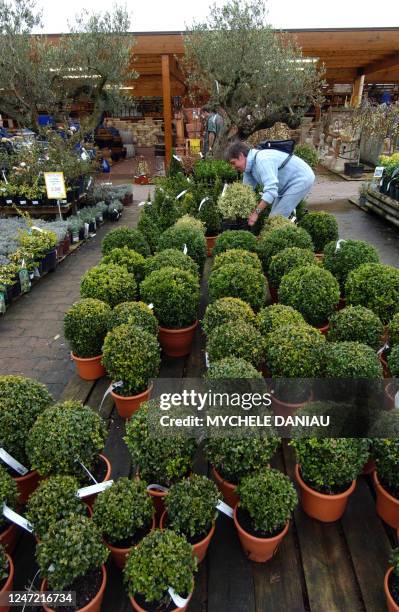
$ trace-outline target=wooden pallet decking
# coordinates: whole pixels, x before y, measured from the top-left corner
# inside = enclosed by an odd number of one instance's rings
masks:
[[[298,505],[289,532],[273,560],[265,564],[258,564],[248,561],[241,549],[232,521],[223,515],[218,518],[216,532],[207,555],[196,576],[196,588],[188,612],[378,612],[386,609],[383,587],[383,580],[391,547],[397,543],[394,532],[377,517],[370,478],[362,476],[359,480],[342,521],[331,524],[323,524],[306,516]],[[109,395],[101,406],[101,416],[106,420],[109,432],[105,452],[112,464],[112,478],[133,475],[134,471],[127,449],[122,439],[126,425],[117,413]],[[201,377],[205,368],[203,336],[198,328],[191,356],[186,359],[163,358],[160,378]],[[28,534],[23,534],[13,555],[16,566],[15,589],[22,590],[29,585],[37,570],[34,560],[34,538]],[[109,384],[109,379],[102,379],[94,383],[84,381],[75,376],[67,384],[61,399],[79,399],[98,412],[103,395]],[[108,581],[102,612],[127,612],[132,609],[123,587],[121,573],[109,559],[107,563]],[[285,442],[281,451],[273,460],[273,465],[293,477],[294,462],[292,450]],[[199,452],[194,471],[208,473],[208,466]],[[203,286],[201,312],[205,307],[205,286]]]

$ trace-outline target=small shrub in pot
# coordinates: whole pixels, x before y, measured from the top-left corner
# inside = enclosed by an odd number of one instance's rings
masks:
[[[212,267],[212,273],[225,265],[242,265],[240,264],[248,265],[254,268],[255,270],[262,271],[261,263],[257,254],[243,249],[230,249],[221,253],[215,257]]]
[[[226,357],[218,361],[211,363],[204,377],[209,380],[216,379],[263,379],[263,375],[249,362],[241,358],[233,357]]]
[[[146,277],[154,271],[167,267],[171,267],[190,272],[193,276],[198,276],[199,272],[198,264],[188,255],[185,255],[182,251],[175,249],[166,249],[159,252],[145,261],[145,275]]]
[[[281,281],[284,275],[296,268],[308,265],[316,265],[317,261],[313,252],[308,249],[304,249],[296,247],[289,247],[282,250],[271,258],[268,275],[268,279],[271,286],[275,287],[279,287]]]
[[[186,227],[198,230],[205,235],[205,226],[203,222],[199,219],[187,214],[181,217],[174,222],[174,227],[180,228],[182,227]]]
[[[372,455],[375,461],[378,478],[381,484],[391,496],[399,500],[399,437],[391,438],[374,438],[372,442]],[[392,426],[389,429],[393,435],[397,434]]]
[[[264,359],[264,340],[260,333],[256,327],[241,320],[238,320],[233,323],[226,323],[215,328],[211,333],[208,338],[206,349],[209,355],[210,362],[218,361],[226,357],[232,356],[244,359],[255,366],[259,367],[262,363]]]
[[[268,334],[266,346],[266,363],[273,377],[296,378],[317,378],[321,376],[323,371],[323,363],[325,344],[325,337],[317,330],[307,325],[291,325],[293,324],[282,327],[278,327]]]
[[[252,252],[255,252],[257,243],[256,238],[251,232],[244,230],[228,230],[221,233],[217,238],[213,252],[214,256],[231,249],[240,249]]]
[[[109,318],[111,313],[111,309],[109,305],[99,300],[91,298],[88,298],[76,303],[65,313],[64,320],[64,333],[72,351],[75,356],[81,358],[88,358],[97,356],[102,353],[102,347],[108,328]]]
[[[338,240],[338,224],[334,215],[324,211],[312,211],[303,216],[299,224],[299,226],[305,229],[310,235],[314,244],[315,250],[318,253],[323,252],[324,248],[329,242]]]
[[[219,196],[217,203],[217,207],[219,211],[224,219],[246,219],[256,207],[257,203],[256,196],[251,186],[239,182],[235,182],[227,187],[226,191]]]
[[[215,203],[212,199],[208,199],[202,204],[201,208],[197,214],[198,218],[205,224],[206,230],[206,236],[215,236],[219,234],[221,230],[222,222],[222,216]]]
[[[383,377],[382,366],[375,351],[367,345],[356,342],[344,341],[346,342],[327,343],[325,347],[325,376],[329,378],[350,378],[377,379]]]
[[[133,274],[138,284],[141,281],[144,275],[145,259],[143,255],[125,246],[120,248],[115,248],[102,258],[100,263],[105,265],[114,264],[121,266],[125,266],[129,273]]]
[[[303,160],[313,169],[317,166],[318,162],[318,154],[316,149],[313,145],[303,144],[301,145],[295,145],[294,152],[295,156],[299,157]]]
[[[133,275],[129,273],[125,267],[114,264],[104,265],[106,264],[100,264],[92,268],[84,274],[81,280],[80,293],[83,298],[92,298],[100,300],[108,304],[113,307],[122,302],[135,300],[137,291],[137,286]]]
[[[158,334],[158,322],[151,308],[143,302],[123,302],[119,304],[112,310],[108,319],[108,329],[111,330],[120,325],[128,323],[141,328],[146,331],[155,336]]]
[[[391,266],[377,263],[371,263],[362,265],[349,274],[346,282],[345,289],[348,304],[355,305],[361,305],[373,311],[381,320],[383,324],[387,324],[399,310],[399,270]]]
[[[202,324],[205,334],[208,335],[217,327],[226,323],[233,323],[237,321],[243,321],[254,326],[255,322],[255,315],[250,305],[239,298],[231,297],[217,299],[217,300],[207,306]]]
[[[387,358],[389,370],[393,378],[399,378],[399,345],[395,345],[388,356],[388,360]]]
[[[314,247],[311,237],[307,231],[292,224],[279,227],[263,235],[260,239],[257,244],[256,250],[261,260],[264,271],[268,274],[270,264],[273,256],[285,249],[289,247],[296,247],[313,251]]]
[[[150,254],[150,248],[143,234],[140,230],[127,227],[119,227],[109,232],[104,238],[101,245],[102,255],[108,255],[113,249],[126,247],[139,253],[144,257],[148,257]]]
[[[276,329],[288,325],[298,325],[305,324],[305,321],[302,315],[296,310],[290,306],[279,304],[273,304],[260,310],[257,316],[256,321],[257,326],[262,335],[265,336],[272,332]]]
[[[367,242],[358,240],[348,240],[340,241],[339,248],[335,240],[325,245],[324,252],[323,266],[335,276],[340,284],[341,292],[345,292],[345,284],[349,273],[365,263],[379,263],[379,256],[375,247]]]
[[[187,253],[197,264],[200,271],[202,271],[206,258],[207,249],[206,246],[206,240],[203,232],[190,226],[176,227],[178,226],[172,226],[162,233],[158,242],[158,251],[174,248],[183,252],[184,246],[185,244],[187,248]]]
[[[0,506],[2,509],[4,504],[12,509],[16,510],[18,497],[18,490],[17,486],[15,482],[8,473],[4,467],[0,464]],[[9,526],[8,520],[4,518],[2,512],[0,515],[0,533]]]
[[[399,313],[397,313],[397,315],[396,313],[390,322],[389,321],[388,330],[389,341],[391,345],[391,346],[399,344]]]
[[[234,297],[239,298],[246,302],[257,312],[265,303],[266,297],[266,282],[262,272],[254,269],[250,266],[243,264],[228,264],[211,273],[208,286],[209,292],[209,300],[211,303],[218,299],[225,297]]]
[[[395,548],[391,553],[389,560],[390,568],[387,573],[385,579],[385,590],[389,592],[390,599],[388,605],[389,610],[392,606],[392,602],[394,606],[399,607],[399,548]],[[386,596],[388,595],[386,592]]]
[[[280,215],[274,215],[276,216],[268,217],[265,221],[260,234],[261,237],[265,236],[268,233],[273,230],[283,226],[287,226],[292,224],[290,220]]]
[[[376,350],[381,346],[383,333],[384,329],[381,320],[370,310],[362,306],[349,306],[331,315],[329,322],[328,340],[335,342],[341,342],[345,341],[358,342],[368,345]]]

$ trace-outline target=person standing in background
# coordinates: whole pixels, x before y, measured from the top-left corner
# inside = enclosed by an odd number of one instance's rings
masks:
[[[213,155],[213,149],[223,126],[223,117],[217,112],[216,108],[210,105],[206,105],[201,108],[201,114],[205,124],[203,144],[203,156],[205,157],[210,154]]]

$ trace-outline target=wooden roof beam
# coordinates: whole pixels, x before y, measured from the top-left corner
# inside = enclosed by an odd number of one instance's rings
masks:
[[[364,67],[364,73],[368,75],[387,70],[391,68],[399,67],[399,51],[386,57],[370,63]]]
[[[185,81],[184,76],[177,62],[175,57],[173,55],[169,55],[169,66],[170,74],[173,78],[179,82],[184,85],[186,85]]]

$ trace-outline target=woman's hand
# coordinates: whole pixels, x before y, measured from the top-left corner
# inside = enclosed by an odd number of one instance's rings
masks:
[[[259,216],[257,212],[255,211],[254,211],[249,215],[248,220],[248,225],[252,227],[257,221]]]

